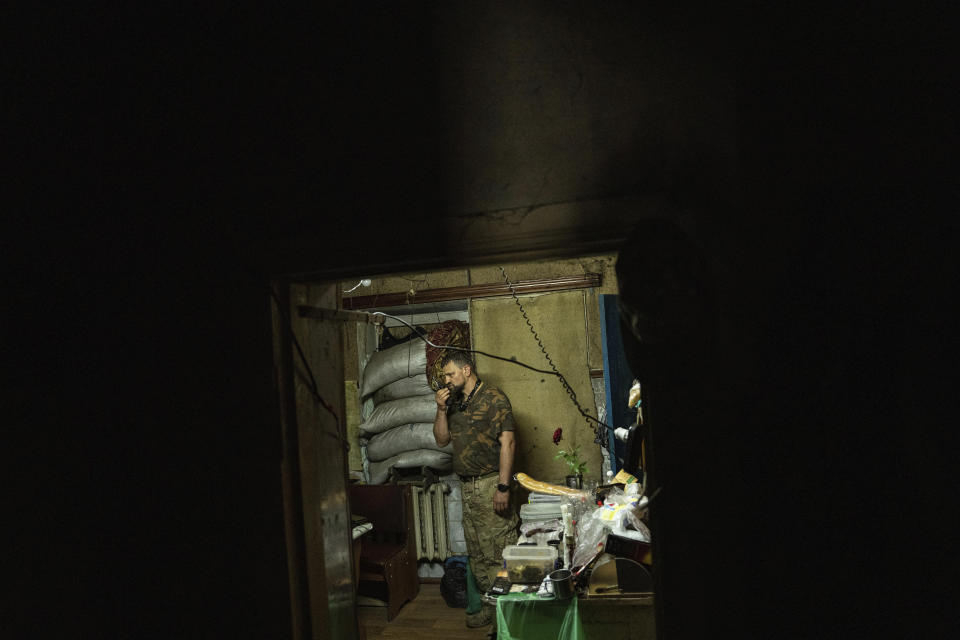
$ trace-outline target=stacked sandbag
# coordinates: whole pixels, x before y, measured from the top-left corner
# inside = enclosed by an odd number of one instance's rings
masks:
[[[428,395],[412,396],[395,400],[387,401],[375,407],[367,419],[358,426],[360,438],[368,438],[402,425],[423,422],[433,422],[436,414],[437,405],[434,398],[433,391]]]
[[[450,453],[433,450],[415,450],[401,453],[382,461],[371,461],[369,465],[369,484],[382,484],[389,478],[391,468],[411,468],[430,467],[442,473],[448,473],[451,469],[451,457]]]
[[[434,391],[429,385],[426,374],[422,373],[414,376],[401,378],[377,390],[372,396],[375,407],[385,402],[414,396],[433,395]]]
[[[389,478],[391,469],[431,467],[440,473],[450,472],[452,446],[438,447],[433,436],[433,424],[437,407],[426,373],[427,358],[424,341],[414,337],[411,341],[376,352],[364,368],[360,394],[364,398],[372,398],[374,409],[359,427],[359,433],[368,463],[368,483],[381,485]]]
[[[373,436],[367,443],[367,455],[369,459],[377,461],[385,460],[395,455],[408,451],[429,449],[452,454],[452,445],[448,443],[444,448],[437,445],[434,437],[432,421],[399,426]]]
[[[421,374],[425,376],[427,360],[425,344],[421,339],[414,339],[375,353],[364,368],[361,389],[361,398],[365,398],[391,383]]]

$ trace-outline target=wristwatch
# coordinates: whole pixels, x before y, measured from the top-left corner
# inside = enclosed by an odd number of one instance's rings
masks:
[[[497,484],[497,490],[501,492],[509,492],[510,488],[511,487],[507,484]]]

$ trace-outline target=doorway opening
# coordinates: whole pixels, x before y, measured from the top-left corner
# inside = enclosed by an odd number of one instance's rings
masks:
[[[374,637],[405,607],[416,601],[419,587],[404,593],[405,602],[391,603],[386,581],[373,590],[357,561],[364,533],[353,543],[354,526],[364,527],[363,514],[350,513],[350,485],[419,485],[410,514],[412,537],[407,567],[418,583],[436,591],[451,558],[467,555],[457,477],[452,471],[450,454],[432,440],[432,424],[439,369],[436,346],[455,344],[471,349],[480,378],[508,394],[516,422],[517,448],[514,469],[540,481],[562,485],[571,467],[558,451],[576,449],[587,488],[602,485],[623,466],[623,452],[604,425],[621,426],[635,415],[622,392],[632,381],[623,364],[622,346],[618,348],[616,253],[580,257],[382,275],[362,274],[334,283],[291,283],[286,289],[289,321],[299,344],[276,343],[278,364],[287,359],[285,430],[288,493],[287,528],[303,522],[302,540],[288,531],[288,544],[301,549],[291,554],[291,587],[304,607],[325,609],[327,626],[350,638],[358,616]],[[423,491],[425,485],[446,486],[439,494]],[[518,503],[525,502],[529,493],[521,488]],[[321,601],[312,594],[326,593]]]

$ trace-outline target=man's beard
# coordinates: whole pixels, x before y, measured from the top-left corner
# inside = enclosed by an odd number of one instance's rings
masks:
[[[451,393],[447,397],[447,406],[451,407],[463,398],[463,389],[464,385],[456,385],[451,382],[449,382],[443,386]]]
[[[446,402],[447,406],[451,406],[455,403],[460,402],[464,396],[463,391],[465,384],[455,385],[452,383],[448,383],[447,388],[451,391]]]
[[[447,386],[450,391],[452,396],[462,395],[465,386],[465,382],[459,385],[455,385],[452,383],[448,384]]]

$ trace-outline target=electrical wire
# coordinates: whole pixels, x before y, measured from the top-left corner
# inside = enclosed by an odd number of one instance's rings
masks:
[[[546,349],[539,335],[520,301],[513,284],[509,279],[504,269],[501,265],[499,268],[524,319],[547,361],[568,395],[595,435],[597,442],[603,448],[609,448],[607,438],[601,436],[600,426],[614,432],[612,427],[598,420],[585,411],[579,402],[575,392],[556,366]],[[597,429],[590,425],[591,420],[597,424]]]
[[[356,285],[351,288],[347,290],[343,291],[343,293],[348,293],[352,292],[361,286],[371,286],[371,280],[364,278],[359,281]]]
[[[473,349],[458,347],[451,345],[439,345],[432,342],[418,331],[410,324],[405,321],[401,318],[382,312],[371,312],[370,315],[387,317],[400,322],[409,328],[422,340],[427,344],[435,348],[447,350],[475,353],[488,357],[519,365],[536,372],[551,375],[559,375],[555,372],[536,368],[526,364],[514,358],[508,358]]]
[[[488,353],[483,351],[447,345],[439,345],[432,342],[403,319],[383,312],[372,312],[371,315],[387,317],[397,321],[408,327],[423,341],[434,348],[480,354],[484,356],[518,365],[536,372],[557,377],[581,415],[588,420],[588,426],[597,435],[602,447],[607,448],[607,439],[599,437],[599,426],[614,432],[614,428],[598,420],[586,412],[580,404],[572,388],[554,364],[517,297],[512,284],[503,272],[505,279],[525,319],[547,360],[553,370],[540,369],[520,361],[514,357],[509,358]],[[598,428],[594,429],[589,421],[597,422]]]
[[[308,390],[323,407],[333,416],[336,426],[336,433],[334,434],[344,445],[347,451],[350,447],[349,442],[341,435],[340,419],[331,406],[324,399],[319,393],[318,386],[314,375],[301,346],[293,330],[291,320],[273,287],[269,287],[271,296],[275,303],[284,321],[284,325],[288,332],[299,356],[306,370],[309,377],[310,383]]]
[[[361,280],[361,281],[351,288],[347,290],[343,291],[343,293],[348,293],[352,292],[358,288],[363,284],[363,280]]]
[[[317,383],[303,350],[293,330],[293,326],[288,311],[282,303],[272,284],[267,284],[267,288],[272,299],[276,305],[279,313],[310,379],[311,386],[307,389],[315,398],[334,418],[336,427],[336,433],[325,432],[327,435],[337,438],[348,452],[350,448],[349,442],[341,433],[340,419],[329,403],[320,395]],[[228,247],[232,249],[232,257],[238,267],[250,278],[255,281],[260,281],[263,276],[261,270],[254,267],[238,248],[240,243],[237,237],[227,228],[227,235],[229,239]],[[369,282],[367,278],[360,283]]]

